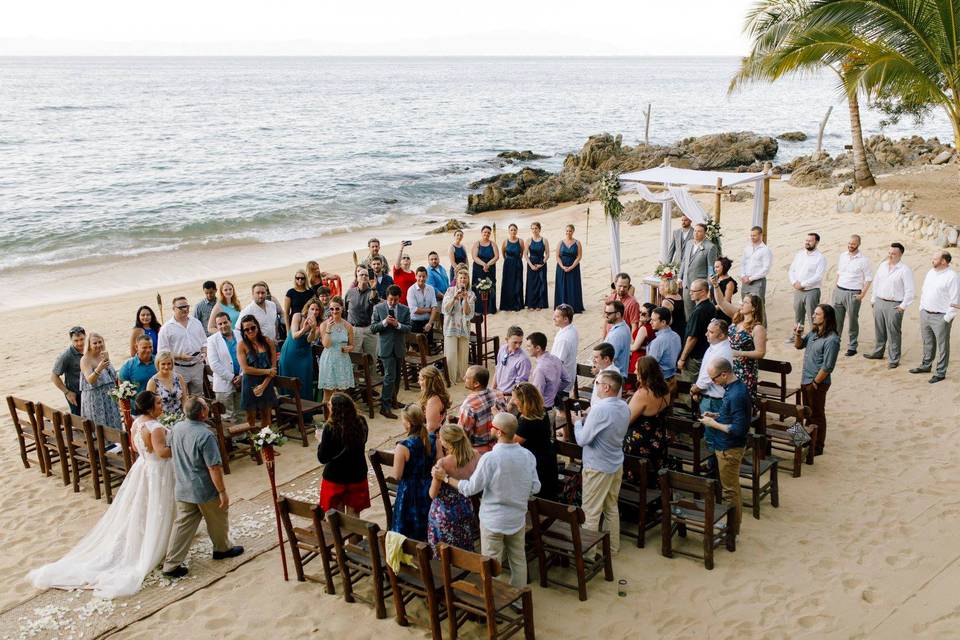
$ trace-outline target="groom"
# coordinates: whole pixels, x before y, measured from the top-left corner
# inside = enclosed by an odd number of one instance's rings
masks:
[[[218,560],[235,557],[243,553],[243,546],[232,546],[229,540],[228,506],[229,500],[223,480],[222,461],[215,437],[205,424],[209,411],[205,400],[199,396],[191,395],[184,402],[185,419],[174,426],[171,436],[171,448],[176,480],[175,494],[177,509],[176,521],[162,569],[165,577],[178,578],[188,574],[188,568],[182,564],[187,555],[201,519],[205,520],[208,533],[213,544],[213,559]]]

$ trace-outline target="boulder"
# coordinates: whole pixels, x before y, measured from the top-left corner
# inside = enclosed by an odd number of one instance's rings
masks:
[[[444,224],[427,232],[427,235],[438,234],[443,234],[459,230],[464,230],[469,226],[468,223],[455,219],[449,219]]]
[[[631,225],[637,225],[650,220],[659,220],[662,214],[662,205],[658,203],[653,203],[640,199],[625,204],[621,220]],[[672,209],[672,217],[676,218],[682,215],[679,207],[674,206]]]
[[[548,156],[536,154],[529,150],[517,151],[511,150],[509,151],[504,151],[497,154],[497,157],[505,160],[509,163],[518,162],[528,162],[547,158]]]
[[[948,163],[954,156],[954,152],[951,148],[943,151],[938,154],[931,160],[931,164],[939,165]]]
[[[798,142],[807,140],[808,136],[804,132],[798,131],[791,131],[782,133],[777,136],[778,139],[788,141],[794,141]]]
[[[960,239],[960,231],[956,228],[950,227],[946,229],[947,241],[950,246],[957,246]]]
[[[773,159],[778,150],[778,142],[773,138],[749,132],[734,132],[708,135],[685,139],[670,148],[669,157],[678,161],[671,164],[699,170],[710,170],[737,167]]]
[[[752,191],[740,189],[732,190],[724,195],[724,199],[729,202],[740,202],[753,199],[754,195]]]
[[[845,181],[841,186],[839,193],[839,195],[847,196],[852,195],[855,191],[855,184],[851,181]]]

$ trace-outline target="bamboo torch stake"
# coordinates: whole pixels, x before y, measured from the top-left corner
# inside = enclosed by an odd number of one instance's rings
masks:
[[[589,244],[589,235],[590,213],[590,209],[591,208],[587,207],[586,214],[586,221],[585,240],[585,244],[588,248]]]
[[[164,323],[163,316],[163,306],[161,296],[159,291],[156,296],[157,303],[160,316],[160,323],[162,324]]]

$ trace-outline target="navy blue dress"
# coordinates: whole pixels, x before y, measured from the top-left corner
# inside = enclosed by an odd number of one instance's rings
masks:
[[[482,300],[481,292],[475,290],[481,313],[483,310],[483,304],[487,305],[486,312],[489,314],[495,314],[497,310],[496,264],[488,272],[484,272],[482,265],[475,261],[472,266],[472,285],[474,288],[479,281],[485,278],[491,280],[492,286],[489,292],[489,299],[485,304]],[[494,246],[492,243],[486,246],[479,245],[478,254],[479,259],[486,263],[492,260],[495,254]]]
[[[561,241],[559,251],[560,264],[556,266],[555,297],[555,306],[566,303],[572,307],[575,313],[580,313],[584,311],[581,277],[581,271],[579,263],[570,273],[564,271],[561,266],[569,267],[577,258],[579,241],[575,241],[571,247]]]
[[[526,276],[525,307],[535,309],[549,309],[547,287],[547,270],[543,268],[535,271],[527,267]],[[545,264],[545,244],[543,240],[537,241],[530,240],[528,244],[529,262],[535,265]]]
[[[403,475],[398,484],[396,497],[393,507],[393,521],[390,529],[407,537],[426,542],[431,501],[429,491],[432,481],[431,471],[434,461],[434,456],[428,456],[421,439],[417,436],[411,436],[399,443],[409,449],[410,455],[404,466]],[[435,441],[431,437],[431,445]]]
[[[466,249],[462,246],[453,246],[454,252],[454,264],[450,266],[450,281],[451,285],[455,285],[456,277],[456,273],[458,265],[466,265],[468,262]]]
[[[507,239],[503,263],[501,289],[500,310],[520,311],[524,306],[523,272],[524,268],[521,258],[522,254],[521,241],[511,242]]]

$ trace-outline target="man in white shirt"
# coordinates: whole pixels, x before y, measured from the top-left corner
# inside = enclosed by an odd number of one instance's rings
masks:
[[[859,235],[854,234],[850,238],[847,247],[848,251],[839,256],[837,273],[832,303],[836,313],[838,335],[842,338],[845,318],[849,314],[848,347],[845,355],[849,357],[857,354],[858,344],[860,306],[870,287],[873,277],[872,266],[869,259],[859,251],[861,240]]]
[[[174,356],[175,372],[183,376],[191,395],[202,395],[203,387],[204,364],[207,345],[207,337],[205,329],[200,322],[189,314],[190,306],[186,298],[180,296],[173,299],[173,317],[162,326],[158,334],[158,354],[165,351],[169,352]]]
[[[818,233],[810,233],[806,236],[804,249],[797,252],[789,270],[789,279],[794,290],[794,308],[796,325],[803,327],[805,321],[809,321],[812,327],[812,316],[814,310],[820,302],[822,281],[827,267],[826,259],[818,249],[820,238]],[[790,344],[794,342],[792,333],[786,342]]]
[[[419,266],[416,271],[416,282],[408,288],[406,297],[411,316],[412,332],[426,334],[428,343],[432,343],[433,328],[439,315],[439,307],[435,289],[427,283],[428,273],[425,267]]]
[[[252,288],[252,301],[239,313],[234,329],[241,336],[241,320],[247,315],[253,315],[257,320],[261,329],[261,333],[275,343],[277,338],[276,328],[278,313],[276,304],[272,301],[266,299],[267,293],[267,284],[261,281],[254,284]]]
[[[935,354],[937,355],[936,370],[928,382],[932,384],[942,381],[945,377],[949,356],[950,330],[960,302],[960,277],[950,266],[952,256],[948,251],[938,250],[932,261],[932,269],[926,274],[922,287],[920,299],[920,327],[923,346],[923,357],[921,365],[910,370],[910,373],[930,373]]]
[[[706,334],[706,338],[709,345],[704,355],[697,379],[691,388],[691,396],[700,402],[701,412],[708,412],[719,413],[724,393],[724,387],[714,382],[709,374],[710,365],[718,359],[723,359],[733,362],[732,349],[728,337],[728,323],[721,319],[714,319],[709,324]]]
[[[750,238],[751,242],[744,248],[741,264],[740,292],[742,297],[748,294],[755,294],[765,301],[767,276],[772,265],[772,252],[762,240],[763,229],[759,226],[751,227]]]
[[[592,372],[595,377],[590,402],[592,406],[600,399],[597,380],[600,373],[607,371],[620,372],[614,360],[615,351],[613,346],[608,343],[603,342],[593,346],[592,359]]]
[[[579,333],[573,322],[574,312],[571,306],[565,303],[558,306],[553,312],[553,321],[557,329],[550,352],[561,360],[571,382],[565,391],[572,394],[576,383],[577,357],[579,346]]]
[[[866,359],[882,359],[889,340],[888,368],[894,369],[899,366],[901,354],[901,330],[904,311],[914,301],[914,278],[912,270],[901,260],[905,249],[902,244],[894,241],[889,248],[888,259],[878,266],[873,282],[871,293],[875,326],[875,346],[873,352],[863,354]]]

